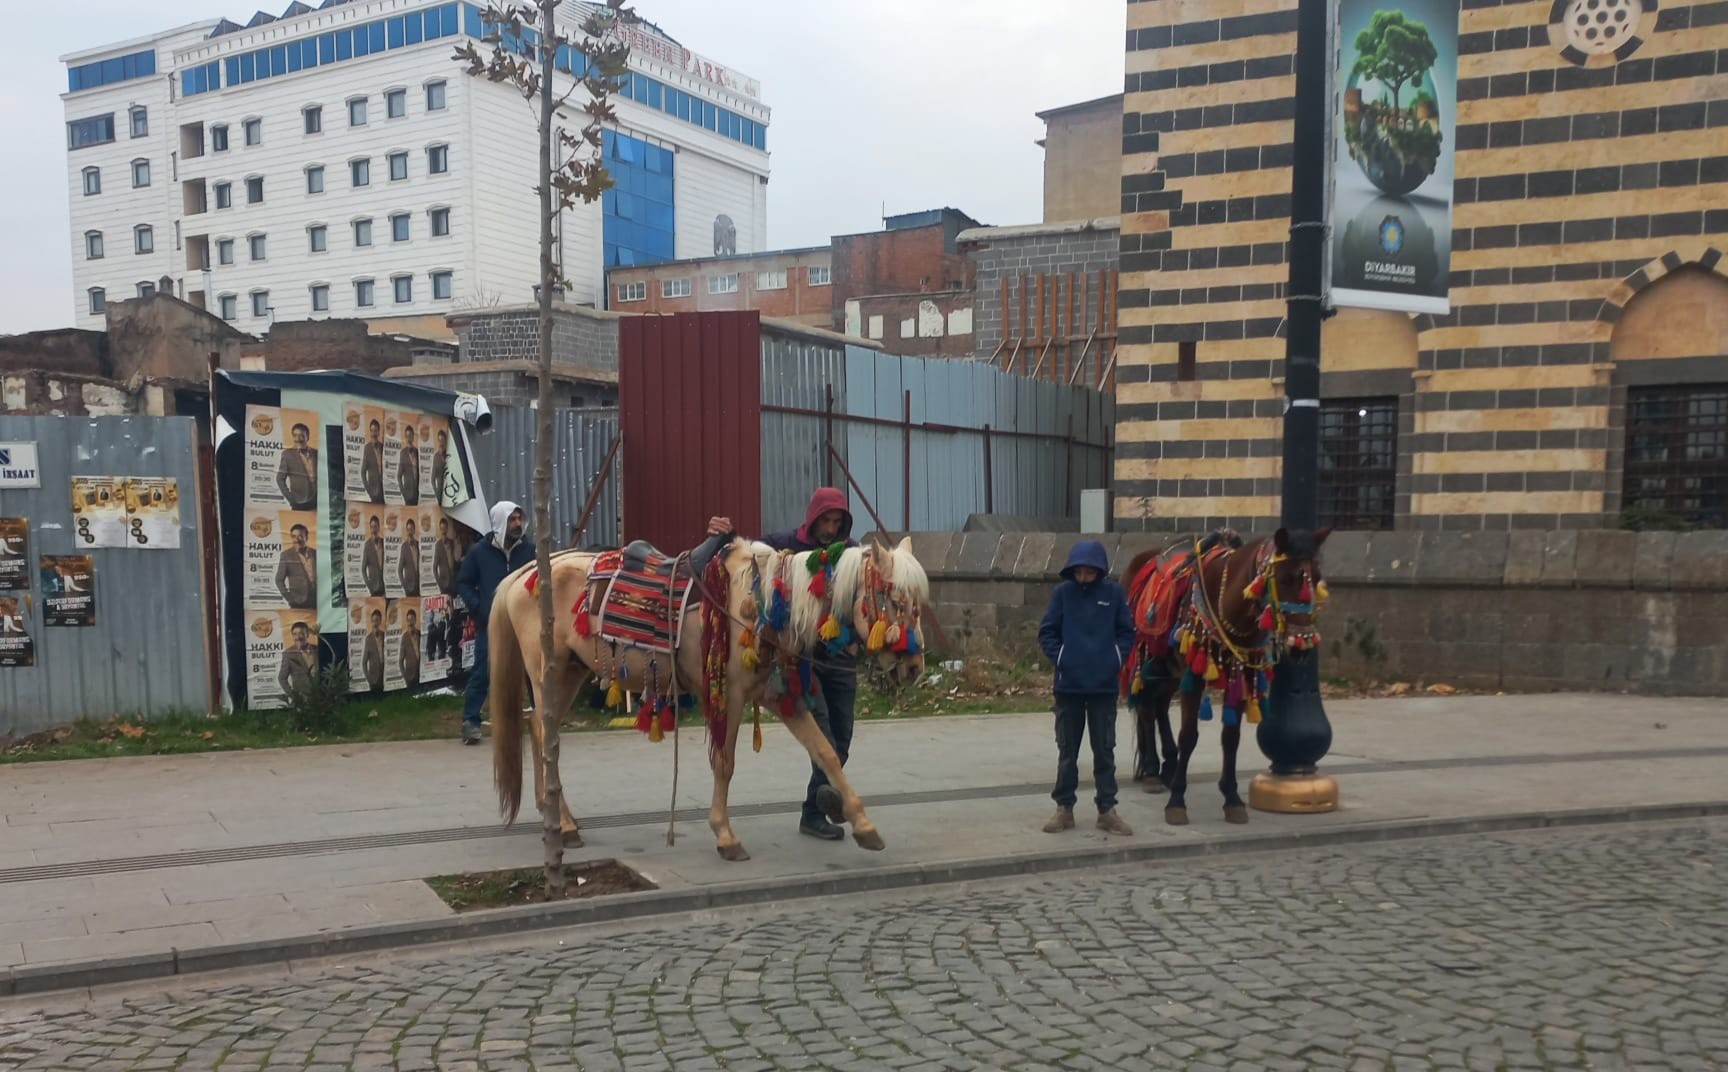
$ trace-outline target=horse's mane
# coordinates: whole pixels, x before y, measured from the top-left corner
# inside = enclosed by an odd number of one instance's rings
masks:
[[[844,608],[842,621],[847,621],[858,598],[864,581],[864,567],[870,552],[868,548],[856,547],[845,550],[834,570],[827,599],[820,599],[809,592],[809,575],[803,564],[805,555],[794,553],[791,574],[791,641],[802,647],[812,646],[819,641],[818,630],[828,607]],[[894,590],[915,607],[928,602],[930,589],[927,573],[908,548],[894,548],[889,552]],[[754,544],[751,550],[759,569],[765,565],[763,556],[776,554],[764,544]]]

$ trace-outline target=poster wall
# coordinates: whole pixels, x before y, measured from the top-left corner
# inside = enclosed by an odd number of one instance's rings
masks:
[[[43,625],[49,627],[93,627],[96,623],[96,595],[93,556],[85,555],[42,556],[40,566],[43,600]]]
[[[449,596],[433,595],[422,600],[422,680],[428,682],[440,681],[449,677],[452,669],[454,648],[457,639],[453,634],[454,621],[452,617]]]
[[[250,705],[258,710],[284,707],[295,690],[309,684],[318,672],[318,625],[316,613],[311,611],[266,611],[248,610],[247,680]]]
[[[381,598],[350,599],[349,613],[350,691],[355,692],[382,691],[385,686],[386,636],[386,601]]]
[[[29,578],[29,524],[27,518],[0,517],[0,590],[26,590],[30,587]]]
[[[386,596],[386,548],[385,527],[387,508],[381,505],[351,504],[347,508],[348,524],[344,539],[346,584],[350,603],[358,597]]]
[[[1339,0],[1339,59],[1333,195],[1330,217],[1333,238],[1330,299],[1337,305],[1431,314],[1448,313],[1452,229],[1458,36],[1460,0]]]
[[[322,426],[317,413],[309,410],[249,405],[246,424],[246,498],[249,503],[258,505],[273,504],[294,511],[315,511],[319,500],[319,473],[318,431]]]

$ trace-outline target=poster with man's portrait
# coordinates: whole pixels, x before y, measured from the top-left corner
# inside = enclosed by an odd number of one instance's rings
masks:
[[[246,611],[247,629],[247,689],[249,706],[254,709],[271,709],[286,706],[293,695],[311,685],[318,674],[318,615],[312,611],[250,610]]]
[[[404,425],[403,414],[395,410],[385,409],[380,411],[382,415],[382,425],[384,502],[391,505],[404,505],[402,460],[404,455]]]
[[[398,635],[395,661],[399,684],[390,687],[412,689],[418,687],[423,679],[424,629],[423,600],[416,598],[406,598],[392,602],[398,623]]]
[[[27,590],[30,586],[29,575],[29,519],[18,517],[0,517],[0,590]]]
[[[264,406],[248,406],[246,422],[246,501],[253,505],[276,505],[299,511],[315,510],[318,502],[320,419],[314,411]]]
[[[351,503],[367,503],[382,504],[386,502],[386,474],[387,464],[385,436],[386,411],[381,407],[348,402],[343,407],[344,468],[346,482],[345,497]]]
[[[391,600],[387,602],[386,617],[384,683],[384,691],[397,691],[406,687],[401,665],[401,659],[404,600]]]
[[[129,545],[124,477],[76,476],[71,478],[71,499],[74,540],[79,546],[101,548],[121,548]]]
[[[20,599],[12,596],[0,596],[0,668],[34,667],[34,645]]]
[[[178,486],[176,478],[131,477],[125,481],[125,513],[129,546],[145,549],[178,549],[181,544],[181,531]]]
[[[385,523],[387,508],[381,505],[349,503],[346,512],[347,526],[344,536],[345,578],[349,602],[364,596],[382,597],[386,594],[387,584]]]
[[[386,601],[381,598],[359,598],[350,600],[348,610],[349,634],[349,668],[351,692],[381,691],[385,685],[386,639]]]
[[[417,585],[417,566],[409,566],[405,577],[404,558],[404,537],[410,525],[409,516],[401,507],[383,507],[384,521],[383,527],[384,545],[385,586],[384,594],[392,600],[405,596],[404,583],[413,579]]]
[[[316,516],[314,512],[252,507],[245,512],[245,604],[248,608],[315,609],[317,605],[318,575],[316,540]]]
[[[455,596],[455,581],[464,552],[462,545],[456,534],[456,523],[440,510],[436,517],[431,559],[435,590],[447,596]]]
[[[58,556],[42,556],[40,566],[43,602],[43,623],[45,627],[93,627],[96,623],[96,590],[92,555],[87,554]]]

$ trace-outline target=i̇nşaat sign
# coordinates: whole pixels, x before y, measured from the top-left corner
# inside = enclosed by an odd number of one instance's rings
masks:
[[[0,442],[0,487],[33,488],[40,486],[40,473],[37,454],[37,445],[33,442]]]

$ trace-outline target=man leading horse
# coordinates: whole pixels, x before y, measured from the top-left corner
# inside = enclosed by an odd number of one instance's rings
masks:
[[[811,714],[836,753],[843,768],[847,762],[854,731],[857,688],[856,658],[851,652],[825,653],[812,669],[820,688]],[[800,527],[762,536],[759,541],[778,551],[805,553],[842,543],[847,547],[858,546],[852,538],[853,520],[844,494],[835,488],[823,487],[815,490],[807,507],[805,522]],[[798,828],[804,835],[837,842],[845,836],[843,828],[828,820],[818,802],[818,792],[830,782],[814,762]],[[730,518],[716,517],[709,521],[708,536],[723,537],[734,532]]]

